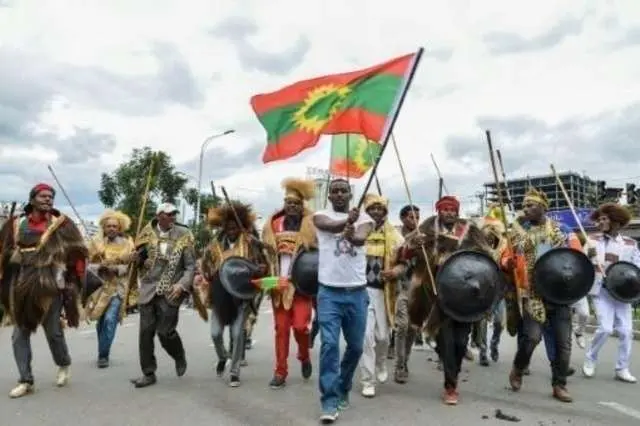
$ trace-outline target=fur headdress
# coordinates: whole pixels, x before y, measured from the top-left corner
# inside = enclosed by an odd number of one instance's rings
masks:
[[[529,201],[537,203],[541,205],[547,210],[549,206],[548,197],[544,192],[537,189],[532,186],[524,196],[523,204]]]
[[[307,201],[311,199],[315,196],[315,192],[316,186],[314,180],[308,180],[293,178],[287,178],[282,181],[282,187],[285,191],[285,198],[292,198],[301,201]]]
[[[381,205],[386,209],[388,209],[388,200],[380,195],[378,195],[373,193],[369,193],[365,195],[364,206],[365,210],[366,210],[370,207],[375,204],[379,204]]]
[[[131,225],[131,220],[129,216],[120,211],[112,210],[110,209],[105,211],[102,215],[99,220],[99,225],[101,229],[103,229],[107,221],[113,219],[117,221],[119,225],[119,231],[124,233],[124,232],[128,231]]]
[[[598,219],[600,216],[605,215],[609,218],[610,221],[618,224],[622,227],[625,227],[631,220],[632,216],[628,209],[625,207],[616,203],[605,203],[592,213],[590,218],[594,221]]]
[[[208,209],[207,220],[210,227],[223,227],[227,222],[231,221],[236,222],[234,210],[237,214],[242,226],[245,230],[250,231],[254,228],[254,222],[256,219],[256,215],[253,211],[251,205],[243,203],[239,201],[231,201],[233,208],[226,203],[218,207]]]

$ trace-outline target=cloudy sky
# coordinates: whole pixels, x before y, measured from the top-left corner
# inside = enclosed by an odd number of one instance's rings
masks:
[[[572,170],[622,186],[627,181],[640,182],[638,139],[640,129],[640,3],[636,0],[541,0],[534,2],[450,0],[434,1],[323,0],[310,7],[307,2],[288,0],[195,0],[183,1],[161,0],[0,0],[0,200],[23,199],[34,182],[51,179],[46,164],[52,164],[81,214],[91,220],[102,210],[96,193],[101,172],[112,170],[135,147],[149,146],[169,152],[180,171],[196,177],[200,144],[209,135],[233,128],[237,133],[213,141],[205,154],[204,182],[214,180],[267,215],[281,203],[280,180],[285,176],[305,174],[307,166],[327,168],[329,141],[286,162],[260,163],[266,136],[249,105],[251,95],[271,91],[298,80],[366,67],[423,47],[427,50],[394,131],[415,202],[430,212],[438,187],[430,156],[433,152],[444,175],[447,189],[461,197],[469,211],[478,207],[474,196],[491,177],[483,129],[491,129],[495,144],[502,152],[508,177],[546,174],[551,160],[559,171]],[[389,148],[379,168],[383,192],[391,199],[393,216],[406,200],[395,153]]]

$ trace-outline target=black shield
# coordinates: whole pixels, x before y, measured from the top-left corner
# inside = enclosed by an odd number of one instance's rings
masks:
[[[633,263],[625,261],[619,261],[610,265],[605,272],[605,279],[603,285],[609,292],[613,298],[623,303],[629,303],[633,304],[640,301],[640,269]]]
[[[436,282],[439,304],[446,315],[459,322],[475,322],[481,319],[496,303],[503,287],[503,276],[496,262],[489,256],[480,252],[468,250],[462,250],[453,254],[439,267],[436,277]]]
[[[562,247],[552,249],[540,256],[534,266],[534,290],[547,302],[560,305],[571,305],[587,295],[592,287],[595,276],[595,269],[589,258],[582,252],[571,248]]]
[[[224,261],[221,266],[219,272],[220,281],[225,290],[234,297],[239,299],[246,300],[253,299],[256,294],[260,291],[251,281],[256,275],[259,270],[257,265],[242,257],[236,256],[231,256]]]
[[[318,251],[314,249],[310,250],[300,249],[292,261],[290,272],[290,279],[298,292],[306,296],[315,297],[318,291],[318,275],[319,255]]]
[[[84,306],[93,293],[103,286],[104,282],[96,273],[89,268],[86,268],[83,286],[81,301],[82,305]]]

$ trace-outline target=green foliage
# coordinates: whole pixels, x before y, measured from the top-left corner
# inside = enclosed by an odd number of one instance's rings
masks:
[[[153,152],[149,146],[141,149],[134,149],[129,160],[121,164],[110,174],[103,173],[101,177],[101,184],[98,193],[99,198],[105,207],[118,209],[129,215],[132,219],[134,224],[132,228],[134,233],[140,210],[148,173],[153,159],[154,161],[149,197],[144,215],[144,224],[153,217],[158,202],[168,202],[176,204],[177,198],[183,191],[188,179],[182,174],[176,171],[170,156],[162,151]]]
[[[201,217],[206,217],[209,208],[216,207],[220,205],[224,201],[216,195],[201,193],[200,197],[200,213]],[[197,188],[190,188],[183,192],[183,195],[186,203],[195,211],[197,202]]]

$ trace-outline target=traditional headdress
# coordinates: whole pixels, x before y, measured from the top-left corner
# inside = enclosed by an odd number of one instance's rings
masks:
[[[125,232],[130,229],[131,224],[131,220],[129,216],[120,211],[112,210],[110,209],[105,211],[102,215],[99,220],[99,226],[103,229],[107,221],[113,219],[117,221],[119,225],[119,232]]]
[[[53,195],[55,198],[55,189],[51,186],[45,183],[40,183],[36,185],[30,190],[29,197],[30,200],[34,198],[37,194],[43,191],[50,191]]]
[[[525,195],[523,201],[524,203],[529,202],[534,202],[541,205],[547,210],[549,206],[548,197],[544,192],[537,189],[532,186]]]
[[[370,207],[375,204],[379,204],[381,205],[386,209],[388,209],[388,200],[380,195],[378,195],[373,193],[369,193],[365,195],[364,205],[364,209],[366,210]]]
[[[618,224],[622,227],[625,227],[631,220],[632,216],[628,209],[625,207],[616,203],[605,203],[596,210],[591,214],[591,220],[596,221],[601,215],[606,215],[610,221]]]
[[[221,206],[208,209],[207,219],[208,223],[211,227],[220,227],[230,221],[236,222],[236,218],[234,212],[237,214],[242,226],[245,230],[250,231],[253,229],[256,218],[256,214],[252,211],[252,206],[238,201],[231,201],[233,208],[226,203]]]
[[[282,187],[285,191],[285,199],[290,198],[300,201],[304,201],[309,200],[313,198],[315,194],[315,182],[311,180],[306,180],[294,178],[287,178],[282,181]]]
[[[439,212],[442,209],[447,209],[445,208],[454,209],[458,213],[460,208],[460,203],[456,197],[446,195],[448,196],[444,196],[437,201],[435,205],[435,209]]]

